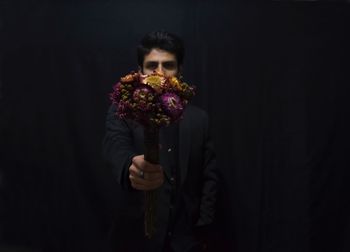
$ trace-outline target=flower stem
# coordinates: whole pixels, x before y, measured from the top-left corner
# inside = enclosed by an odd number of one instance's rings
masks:
[[[145,127],[144,130],[145,160],[151,163],[155,164],[159,164],[159,129],[154,127]],[[156,199],[157,193],[156,189],[151,191],[145,191],[145,217],[144,221],[145,227],[145,235],[150,239],[152,238],[155,232]]]

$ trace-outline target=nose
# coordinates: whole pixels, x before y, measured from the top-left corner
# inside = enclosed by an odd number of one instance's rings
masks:
[[[159,63],[157,69],[155,70],[158,74],[163,75],[164,75],[164,70],[162,64]]]

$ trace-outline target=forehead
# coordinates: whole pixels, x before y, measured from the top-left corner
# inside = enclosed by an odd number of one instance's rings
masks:
[[[177,62],[175,54],[169,52],[161,49],[155,48],[151,50],[149,54],[145,55],[144,62],[149,62],[153,61],[158,62],[173,61]]]

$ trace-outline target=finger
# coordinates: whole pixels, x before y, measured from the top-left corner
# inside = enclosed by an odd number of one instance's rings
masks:
[[[153,164],[144,160],[145,161],[141,161],[143,162],[138,163],[137,168],[138,168],[147,172],[158,172],[162,171],[162,167],[158,164]]]
[[[148,173],[150,172],[144,172],[143,180],[155,181],[159,179],[165,180],[164,179],[164,175],[163,171],[159,172],[154,172]],[[138,177],[143,178],[140,176],[140,172],[141,170],[136,167],[137,166],[131,165],[129,168],[129,174],[133,175],[134,177]]]
[[[134,189],[145,191],[149,191],[158,189],[161,185],[162,184],[151,186],[147,186],[140,184],[139,184],[132,182],[131,185]]]
[[[151,173],[155,173],[160,172],[162,171],[162,167],[158,164],[153,164],[146,161],[144,164],[144,166],[140,167],[140,168],[146,172]]]
[[[164,179],[161,178],[156,180],[151,181],[143,179],[137,176],[130,174],[129,176],[130,182],[136,184],[151,188],[156,187],[158,187],[163,184],[164,180]]]
[[[164,178],[164,173],[162,172],[152,172],[154,173],[150,172],[152,173],[148,172],[144,172],[144,179],[147,180],[152,181],[163,180]]]
[[[144,161],[145,163],[144,156],[144,155],[137,155],[139,156],[134,156],[132,159],[132,163],[136,166],[138,167],[143,165],[142,164]]]
[[[130,174],[129,177],[130,181],[132,181],[132,182],[146,186],[148,186],[152,187],[156,185],[162,184],[164,180],[164,178],[162,177],[159,178],[154,180],[148,180],[141,178],[140,177],[136,175]]]
[[[134,177],[131,175],[130,174],[130,179],[132,187],[138,190],[142,190],[146,191],[150,190],[154,190],[160,187],[163,183],[163,181],[158,181],[157,183],[151,184],[145,185],[147,184],[142,183],[138,183],[138,180]]]
[[[134,175],[137,176],[139,175],[140,168],[139,170],[133,163],[129,168],[129,173]]]
[[[164,175],[163,172],[159,172],[155,173],[155,172],[150,173],[148,172],[144,172],[144,177],[140,176],[140,169],[139,171],[136,167],[136,170],[134,169],[129,170],[129,173],[135,177],[139,177],[145,180],[152,181],[158,180],[159,179],[163,179]]]
[[[133,157],[132,162],[132,164],[138,168],[139,169],[149,172],[157,172],[162,170],[161,166],[158,164],[153,164],[145,160],[144,159],[144,155],[141,155]]]

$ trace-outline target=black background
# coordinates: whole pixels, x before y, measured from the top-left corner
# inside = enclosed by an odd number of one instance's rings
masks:
[[[225,251],[249,252],[350,251],[350,213],[349,96],[349,22],[350,14],[349,4],[312,2],[268,2],[195,0],[191,1],[22,1],[0,1],[0,110],[1,114],[0,157],[1,222],[0,237],[2,248],[15,246],[46,251],[108,251],[106,235],[116,207],[114,199],[116,186],[111,174],[101,159],[101,149],[106,111],[109,105],[108,94],[119,77],[137,67],[135,48],[140,38],[150,30],[164,29],[177,33],[185,40],[186,50],[184,78],[198,87],[198,94],[193,102],[208,111],[211,119],[212,133],[218,155],[218,162],[222,180],[222,190],[219,198],[215,242]]]

